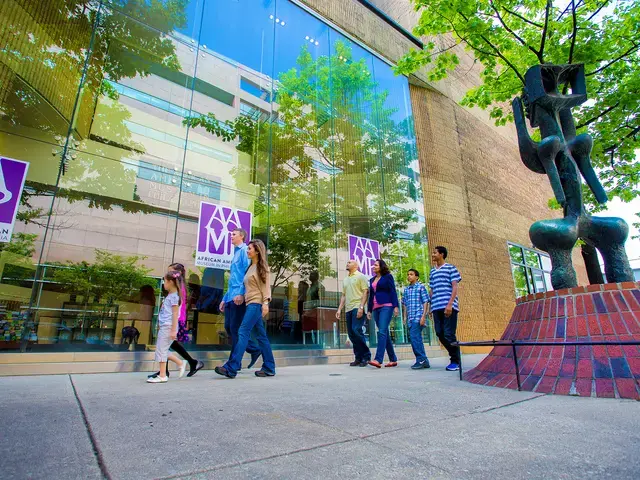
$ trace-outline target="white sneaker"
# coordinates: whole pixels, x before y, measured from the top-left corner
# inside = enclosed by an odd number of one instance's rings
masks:
[[[147,379],[147,383],[167,383],[168,381],[168,377],[162,377],[158,376],[156,377],[152,377]]]
[[[186,360],[182,360],[182,363],[180,367],[179,368],[179,373],[178,378],[183,378],[185,374],[186,370],[187,363],[189,363]]]

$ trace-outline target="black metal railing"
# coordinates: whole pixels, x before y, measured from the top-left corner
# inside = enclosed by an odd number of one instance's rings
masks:
[[[640,345],[640,341],[590,341],[586,342],[572,341],[559,342],[541,341],[519,341],[494,340],[490,341],[466,342],[455,342],[451,345],[462,347],[469,346],[490,346],[494,347],[499,346],[512,347],[514,364],[518,391],[521,391],[520,371],[518,363],[517,352],[517,347],[526,346],[551,346],[555,347],[566,346],[623,346],[627,345],[632,346],[636,346]],[[460,355],[459,376],[462,381],[463,377],[462,355]]]

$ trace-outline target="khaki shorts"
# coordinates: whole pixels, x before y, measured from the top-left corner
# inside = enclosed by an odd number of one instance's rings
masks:
[[[157,338],[155,352],[155,362],[167,362],[169,351],[170,346],[174,340],[171,337],[171,325],[169,325],[160,327]]]

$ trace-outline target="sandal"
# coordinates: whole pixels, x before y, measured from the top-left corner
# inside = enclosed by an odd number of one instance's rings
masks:
[[[396,367],[398,365],[397,361],[393,361],[391,362],[387,362],[389,363],[385,364],[385,367]]]
[[[202,361],[198,361],[195,367],[196,368],[191,368],[188,374],[187,373],[187,377],[191,377],[197,373],[198,371],[204,367],[204,363]]]

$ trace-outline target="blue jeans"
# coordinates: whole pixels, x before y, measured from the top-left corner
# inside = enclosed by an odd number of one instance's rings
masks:
[[[416,362],[419,363],[428,362],[424,346],[422,335],[422,331],[425,327],[420,325],[419,321],[416,321],[409,323],[409,335],[413,351],[416,358]]]
[[[259,350],[262,354],[263,358],[263,363],[262,370],[270,374],[275,374],[275,361],[262,317],[262,304],[252,303],[246,306],[245,314],[239,329],[237,343],[231,352],[229,359],[224,366],[231,375],[235,376],[241,367],[241,363],[244,353],[247,348],[252,330],[255,328],[257,341],[259,345]]]
[[[232,352],[238,341],[238,335],[239,329],[244,317],[246,308],[246,304],[236,305],[233,301],[225,303],[224,316],[225,320],[224,327],[227,334],[231,339],[231,350]],[[260,352],[260,350],[256,342],[250,336],[246,349],[247,353],[254,355]]]
[[[366,319],[364,312],[361,318],[357,318],[358,308],[346,312],[346,320],[348,336],[353,346],[353,349],[356,361],[363,362],[368,362],[371,358],[371,353],[369,348],[366,343],[366,339],[363,330],[364,322]]]
[[[391,362],[396,362],[397,360],[390,334],[389,329],[390,324],[393,314],[394,307],[387,306],[374,309],[372,315],[378,329],[377,338],[377,346],[375,358],[376,362],[383,363],[385,349]]]

